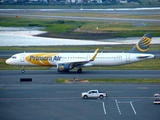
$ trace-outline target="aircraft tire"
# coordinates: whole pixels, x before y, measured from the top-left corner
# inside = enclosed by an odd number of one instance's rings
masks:
[[[79,68],[77,71],[77,73],[82,73],[82,68]]]
[[[21,70],[21,73],[25,73],[25,70]]]

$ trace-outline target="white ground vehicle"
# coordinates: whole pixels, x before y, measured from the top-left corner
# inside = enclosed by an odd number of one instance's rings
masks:
[[[160,102],[160,93],[156,93],[155,95],[154,93],[154,104],[159,104]]]
[[[86,99],[89,98],[97,98],[104,99],[102,98],[107,97],[107,93],[105,92],[100,92],[97,90],[90,90],[87,92],[83,92],[82,94],[82,98]]]

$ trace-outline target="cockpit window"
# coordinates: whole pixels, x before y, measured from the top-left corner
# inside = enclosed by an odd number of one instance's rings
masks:
[[[16,56],[12,56],[12,59],[16,59]]]

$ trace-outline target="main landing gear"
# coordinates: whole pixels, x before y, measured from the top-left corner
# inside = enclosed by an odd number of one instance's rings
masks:
[[[25,73],[25,67],[23,65],[22,68],[21,72],[24,73]]]
[[[77,73],[82,73],[82,68],[78,68]]]

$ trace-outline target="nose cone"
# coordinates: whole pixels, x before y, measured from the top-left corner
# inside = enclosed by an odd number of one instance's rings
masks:
[[[10,65],[11,64],[11,60],[9,59],[8,59],[4,62],[7,62],[5,63]]]

